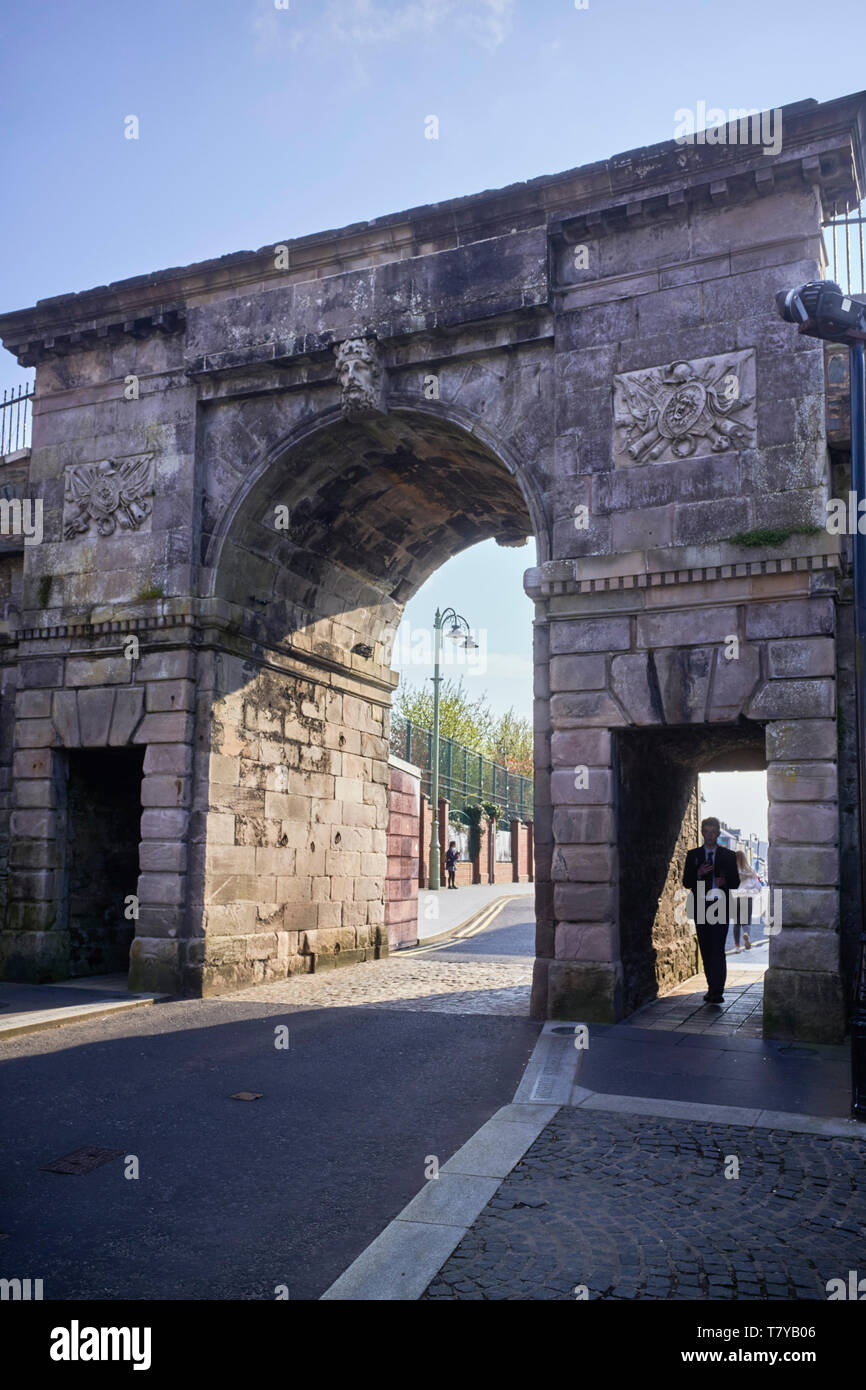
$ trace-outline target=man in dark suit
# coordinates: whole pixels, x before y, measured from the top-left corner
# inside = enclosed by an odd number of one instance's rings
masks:
[[[705,1002],[721,1005],[726,978],[726,963],[725,946],[729,921],[729,893],[738,887],[740,882],[735,853],[718,844],[720,821],[711,816],[701,822],[703,846],[687,851],[682,883],[691,895],[692,915],[695,920],[699,946],[708,986]]]

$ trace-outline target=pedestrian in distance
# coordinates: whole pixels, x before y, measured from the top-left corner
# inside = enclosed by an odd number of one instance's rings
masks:
[[[459,857],[459,852],[456,846],[456,842],[451,841],[445,856],[445,865],[448,878],[447,888],[455,890],[457,886],[455,881],[456,867]]]
[[[701,822],[703,844],[687,852],[683,874],[683,885],[692,896],[692,915],[695,922],[699,947],[708,987],[704,1000],[712,1004],[723,1004],[727,969],[726,965],[725,946],[729,922],[729,893],[738,887],[740,882],[736,856],[731,850],[717,843],[721,828],[718,818],[708,817]]]
[[[735,894],[736,898],[733,927],[735,949],[740,952],[740,930],[742,924],[744,946],[747,950],[751,948],[750,933],[748,929],[752,922],[754,896],[760,895],[762,883],[744,851],[738,850],[736,854],[737,865],[740,881],[739,888]],[[742,923],[741,904],[744,900],[746,905],[745,911],[746,922]]]

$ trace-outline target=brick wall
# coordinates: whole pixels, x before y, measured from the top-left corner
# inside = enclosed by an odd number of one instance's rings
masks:
[[[385,890],[385,921],[390,948],[413,944],[417,941],[417,903],[419,876],[419,839],[421,828],[420,803],[420,770],[393,755],[389,758],[387,858]]]

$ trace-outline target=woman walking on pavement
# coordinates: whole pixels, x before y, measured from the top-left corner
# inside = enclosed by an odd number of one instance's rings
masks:
[[[753,904],[753,895],[758,895],[761,890],[760,882],[754,869],[743,850],[736,851],[737,866],[740,878],[739,889],[732,894],[736,899],[733,928],[735,951],[741,951],[740,942],[741,919],[740,914],[740,900],[745,899],[747,903],[747,923],[743,925],[743,936],[745,949],[751,949],[751,942],[748,927],[752,924]]]

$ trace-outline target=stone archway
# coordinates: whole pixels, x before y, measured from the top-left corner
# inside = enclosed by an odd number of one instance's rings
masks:
[[[295,240],[276,257],[274,245],[48,300],[0,318],[2,341],[37,372],[29,488],[44,511],[44,545],[19,539],[1,557],[18,623],[0,642],[0,776],[0,971],[38,968],[58,950],[59,802],[52,769],[74,708],[88,711],[86,746],[144,745],[138,921],[130,980],[141,988],[210,990],[294,967],[305,931],[332,932],[332,951],[376,949],[382,753],[392,684],[387,643],[405,598],[445,557],[483,537],[535,533],[539,556],[525,586],[535,605],[537,955],[533,1007],[539,1016],[615,1019],[623,990],[612,748],[620,730],[730,724],[743,717],[764,726],[773,845],[770,877],[785,893],[784,929],[774,938],[766,984],[767,1019],[779,1036],[840,1036],[845,1024],[840,956],[850,977],[858,927],[857,805],[847,552],[823,527],[829,488],[823,350],[778,321],[776,293],[822,273],[822,219],[860,196],[863,97],[785,107],[785,146],[769,161],[736,140],[692,148],[671,141],[585,167]],[[115,729],[112,711],[141,707],[140,725]],[[277,532],[277,507],[294,521]]]
[[[396,680],[388,659],[405,602],[443,561],[485,538],[520,546],[532,532],[531,513],[520,484],[488,446],[445,418],[404,410],[331,420],[287,448],[275,448],[233,500],[210,545],[211,612],[221,645],[199,676],[200,733],[195,765],[190,887],[193,914],[202,921],[197,960],[187,968],[186,985],[209,994],[311,968],[374,957],[387,951],[383,898],[386,863],[386,798],[390,695]]]

